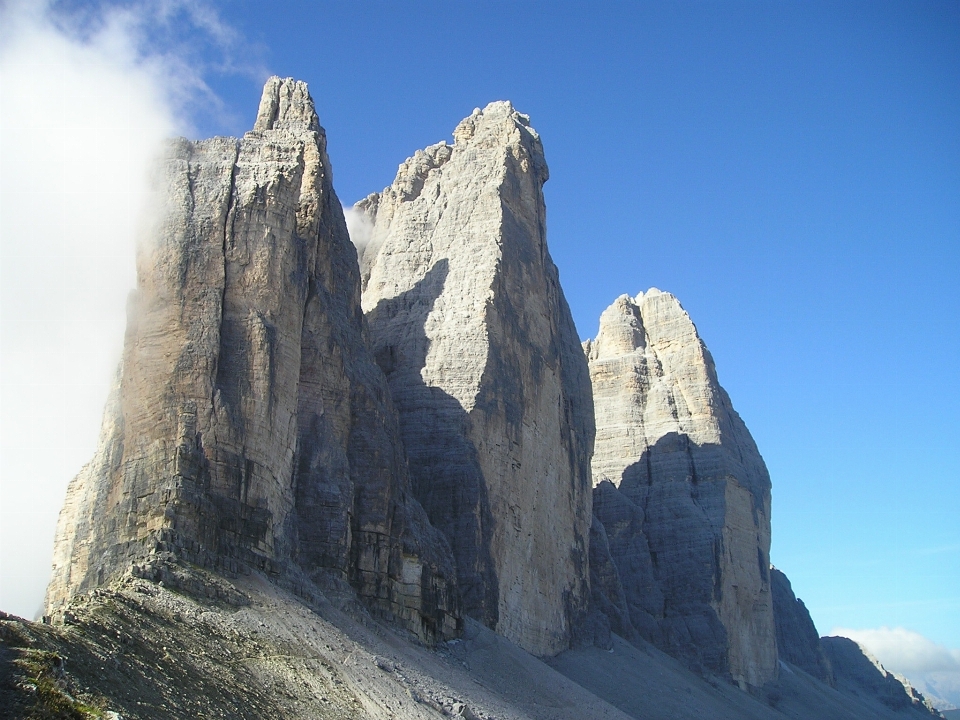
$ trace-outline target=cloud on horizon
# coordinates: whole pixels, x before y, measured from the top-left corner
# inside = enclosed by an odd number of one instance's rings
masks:
[[[952,709],[960,704],[960,650],[949,648],[913,631],[900,627],[895,628],[882,627],[874,629],[857,630],[846,628],[834,628],[830,634],[849,638],[859,643],[880,661],[886,670],[904,676],[940,709]]]
[[[207,3],[170,0],[152,3],[128,2],[71,7],[68,3],[12,2],[0,6],[0,423],[0,609],[29,617],[36,613],[48,578],[55,522],[68,482],[94,453],[102,409],[122,345],[127,294],[135,286],[134,241],[150,197],[149,172],[167,136],[192,133],[195,118],[203,114],[230,119],[205,78],[212,72],[258,72],[232,62],[241,41]]]
[[[960,650],[952,649],[937,643],[920,634],[901,627],[894,628],[883,627],[875,629],[856,630],[847,628],[835,628],[830,634],[847,637],[863,645],[883,664],[886,669],[909,677],[911,673],[924,673],[955,670],[960,672]]]

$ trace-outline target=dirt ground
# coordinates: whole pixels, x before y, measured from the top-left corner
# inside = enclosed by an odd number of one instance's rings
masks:
[[[841,694],[786,665],[778,683],[754,697],[719,679],[699,677],[651,646],[635,646],[615,637],[612,651],[595,648],[569,651],[544,662],[470,620],[463,638],[428,649],[406,632],[372,618],[354,599],[348,587],[313,593],[307,601],[254,574],[230,581],[229,603],[200,599],[131,576],[75,602],[60,625],[33,623],[9,616],[0,617],[0,718],[93,718],[145,720],[192,718],[431,720],[454,717],[482,720],[561,720],[649,718],[705,720],[809,718],[906,718],[877,704]]]

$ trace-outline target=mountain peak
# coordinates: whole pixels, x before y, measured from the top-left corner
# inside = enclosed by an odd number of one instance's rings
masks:
[[[520,162],[520,169],[524,172],[532,170],[541,183],[548,179],[549,175],[539,134],[530,124],[530,117],[516,110],[510,101],[495,101],[490,103],[482,110],[475,108],[473,112],[458,124],[453,134],[457,150],[472,147],[489,149],[496,148],[510,148],[512,153]]]
[[[297,131],[320,131],[320,126],[313,100],[305,82],[276,76],[272,76],[265,83],[253,132],[262,132],[271,130],[286,129]]]

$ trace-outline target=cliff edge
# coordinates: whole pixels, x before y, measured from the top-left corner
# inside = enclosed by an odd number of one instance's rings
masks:
[[[105,415],[98,454],[71,483],[58,526],[47,608],[52,614],[75,594],[100,585],[131,568],[143,576],[155,576],[170,557],[233,574],[254,567],[294,584],[330,573],[349,580],[364,599],[400,618],[425,639],[456,635],[460,621],[454,571],[445,540],[431,526],[411,493],[396,417],[384,379],[367,348],[360,302],[359,267],[333,186],[325,138],[305,83],[272,77],[266,84],[254,130],[240,139],[174,140],[157,176],[157,220],[138,248],[138,286],[130,301],[122,365]]]

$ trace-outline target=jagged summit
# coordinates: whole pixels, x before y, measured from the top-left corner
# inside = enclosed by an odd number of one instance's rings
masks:
[[[379,193],[372,193],[355,205],[355,209],[365,214],[374,229],[368,242],[360,249],[363,286],[365,290],[369,279],[372,259],[379,250],[387,219],[379,214],[396,212],[398,203],[414,202],[421,198],[425,185],[435,189],[437,184],[428,182],[431,176],[438,178],[445,173],[462,173],[473,166],[479,174],[472,182],[464,184],[463,193],[479,193],[484,186],[491,186],[489,174],[503,171],[515,164],[519,175],[528,178],[531,186],[515,189],[532,203],[549,177],[540,136],[530,125],[529,116],[516,111],[509,101],[494,101],[481,110],[475,107],[471,115],[462,120],[453,132],[454,145],[443,141],[417,151],[400,165],[394,182]],[[421,207],[426,208],[442,199],[430,195],[421,200]],[[537,214],[533,207],[524,209],[529,214]],[[452,160],[451,168],[443,169]]]
[[[447,547],[412,496],[395,414],[386,384],[367,347],[359,301],[359,269],[331,178],[324,137],[305,83],[272,78],[266,83],[255,130],[239,140],[174,141],[160,171],[163,217],[138,253],[138,286],[130,305],[122,367],[95,458],[72,483],[59,521],[47,607],[54,612],[73,596],[127,571],[153,577],[171,557],[231,573],[253,566],[293,583],[330,573],[350,580],[361,596],[400,619],[427,640],[457,633],[459,600]]]
[[[454,145],[441,143],[419,151],[401,165],[392,185],[358,204],[372,224],[371,238],[362,255],[363,303],[377,360],[387,376],[400,416],[415,491],[434,525],[443,531],[453,548],[466,611],[532,652],[548,656],[569,647],[576,621],[586,610],[587,536],[590,516],[589,465],[594,429],[586,365],[547,245],[542,186],[548,175],[539,136],[509,103],[498,102],[476,111],[457,126]]]
[[[640,308],[644,299],[664,294],[656,288],[651,288],[645,293],[641,292],[635,298],[623,293],[601,314],[598,334],[595,339],[588,339],[583,342],[583,347],[588,358],[607,357],[626,355],[646,345],[646,335],[640,313]],[[594,484],[598,483],[603,477],[594,477]],[[675,296],[669,295],[675,300]]]
[[[289,78],[280,78],[272,75],[266,82],[263,90],[253,131],[258,132],[283,129],[293,132],[322,132],[314,104],[306,83]]]
[[[543,183],[550,177],[539,135],[530,124],[530,117],[515,110],[510,101],[495,101],[490,103],[482,110],[475,108],[471,115],[460,122],[453,133],[456,146],[501,147],[522,147],[531,164],[531,168],[539,181]]]
[[[713,361],[688,315],[673,295],[652,289],[633,298],[622,294],[602,315],[597,339],[583,343],[589,360],[598,432],[593,456],[594,512],[605,532],[610,560],[597,551],[590,556],[598,572],[611,561],[619,573],[624,598],[599,597],[602,606],[622,609],[611,614],[614,628],[627,635],[634,631],[694,666],[729,675],[744,686],[759,687],[777,677],[777,654],[769,579],[770,479],[754,442],[717,379]]]

